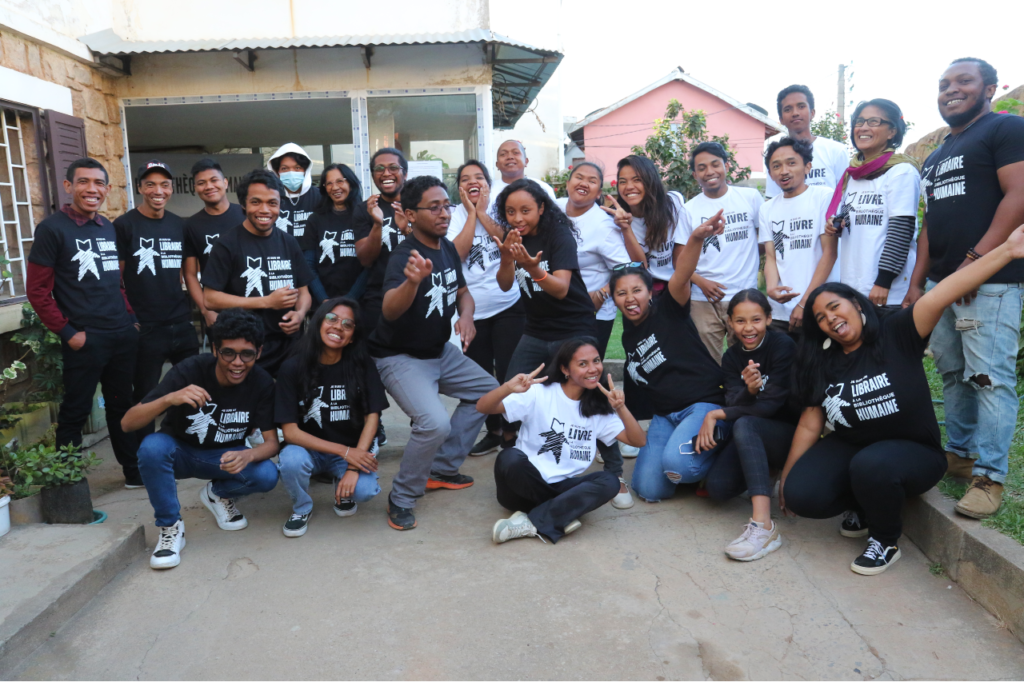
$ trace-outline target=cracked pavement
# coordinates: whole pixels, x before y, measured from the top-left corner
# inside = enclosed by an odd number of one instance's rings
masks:
[[[280,531],[291,510],[284,488],[238,502],[251,523],[244,531],[223,532],[198,500],[199,480],[178,482],[188,542],[179,567],[158,573],[147,566],[156,535],[145,491],[123,489],[107,440],[94,447],[106,463],[90,479],[96,504],[116,521],[145,523],[148,548],[30,658],[15,679],[654,679],[1019,679],[1024,666],[1024,644],[947,578],[932,576],[927,558],[904,537],[901,560],[880,577],[858,576],[847,568],[864,543],[838,535],[838,520],[780,519],[783,548],[756,563],[728,561],[722,550],[750,515],[746,499],[718,505],[684,487],[671,501],[619,511],[608,505],[583,518],[583,529],[554,545],[526,538],[495,547],[489,538],[493,521],[508,515],[494,500],[493,455],[468,459],[462,470],[477,479],[469,490],[428,492],[416,509],[419,528],[404,533],[389,529],[385,519],[386,496],[408,432],[408,420],[395,408],[385,415],[391,445],[381,454],[381,494],[349,518],[337,518],[331,511],[331,486],[313,483],[315,507],[307,535],[286,539]]]

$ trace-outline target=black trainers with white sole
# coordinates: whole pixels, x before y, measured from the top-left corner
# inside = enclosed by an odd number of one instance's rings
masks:
[[[167,527],[158,527],[159,537],[150,562],[152,569],[168,569],[180,565],[180,554],[186,543],[185,538],[183,521],[179,519],[174,525]]]
[[[840,529],[840,534],[845,537],[855,538],[867,536],[871,530],[861,521],[858,512],[850,510],[844,513],[843,519]]]
[[[851,570],[862,575],[876,575],[883,572],[901,557],[901,552],[897,546],[884,547],[873,538],[869,538],[867,548],[851,565]]]
[[[233,499],[221,498],[212,492],[213,481],[210,481],[200,491],[199,496],[201,501],[210,511],[214,516],[219,527],[223,530],[234,531],[246,528],[248,524],[247,520],[241,512],[235,507]]]
[[[287,537],[299,537],[305,534],[308,528],[308,524],[311,513],[311,511],[305,514],[299,514],[293,513],[283,527],[283,534]]]
[[[345,517],[353,515],[357,512],[358,506],[354,501],[348,499],[344,499],[335,503],[333,508],[337,516],[341,517]]]
[[[474,445],[469,454],[472,456],[481,456],[490,454],[498,451],[503,442],[501,435],[488,432],[484,436],[479,442]]]

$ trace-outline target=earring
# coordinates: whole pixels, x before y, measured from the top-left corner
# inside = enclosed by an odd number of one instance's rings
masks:
[[[866,324],[866,316],[862,311],[860,315],[861,316],[862,324]]]
[[[827,350],[831,347],[832,341],[831,337],[827,337],[823,343],[822,346],[823,350]]]

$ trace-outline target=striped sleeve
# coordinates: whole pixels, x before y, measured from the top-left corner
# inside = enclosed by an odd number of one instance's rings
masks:
[[[902,271],[906,263],[916,227],[916,216],[891,216],[888,221],[887,231],[879,263],[875,284],[886,289],[890,288],[893,281]]]

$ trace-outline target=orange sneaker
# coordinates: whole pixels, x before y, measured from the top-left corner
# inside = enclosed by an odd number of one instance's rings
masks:
[[[426,485],[426,490],[446,489],[457,490],[467,488],[474,484],[474,478],[460,473],[453,475],[444,475],[431,472]]]

